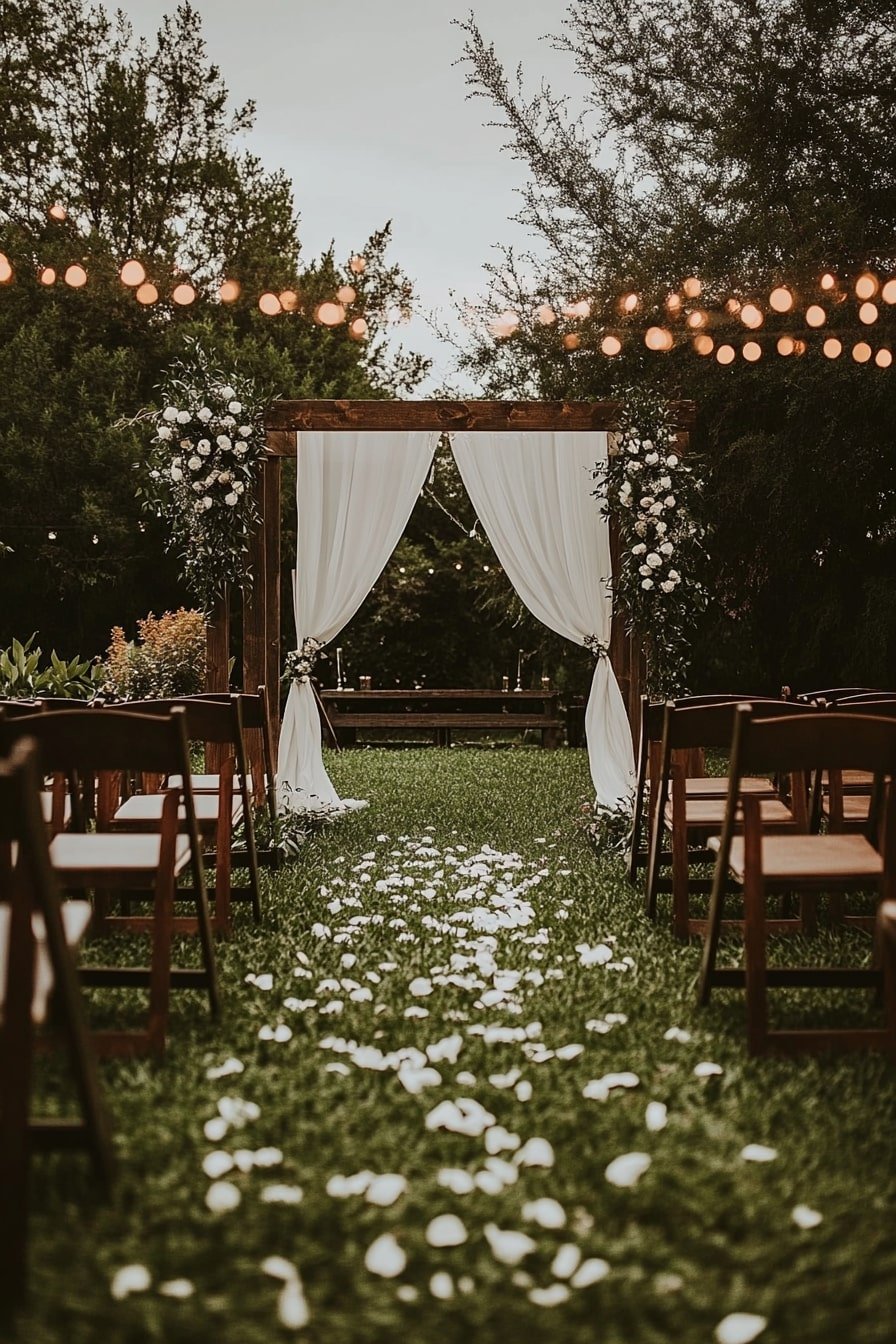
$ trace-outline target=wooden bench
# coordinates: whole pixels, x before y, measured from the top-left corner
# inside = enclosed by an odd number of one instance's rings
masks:
[[[482,690],[322,690],[320,694],[321,702],[340,745],[354,744],[361,730],[420,731],[432,732],[435,745],[450,746],[453,732],[540,731],[544,748],[551,749],[558,747],[562,727],[557,693],[553,691],[506,692]]]

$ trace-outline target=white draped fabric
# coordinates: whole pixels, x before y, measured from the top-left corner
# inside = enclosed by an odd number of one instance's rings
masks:
[[[561,635],[581,645],[587,636],[595,636],[604,646],[609,644],[612,612],[609,528],[592,494],[594,465],[607,457],[606,433],[528,432],[465,432],[452,435],[455,458],[470,499],[502,566],[522,601],[539,620]],[[622,697],[608,656],[596,661],[585,721],[591,773],[599,805],[611,807],[629,802],[635,781],[631,734]]]
[[[376,581],[402,535],[430,467],[439,434],[431,432],[379,433],[344,431],[300,433],[297,458],[297,555],[293,581],[297,647],[309,636],[325,643],[333,639],[354,615]],[[278,783],[281,806],[298,810],[360,805],[354,800],[340,800],[323,764],[318,713],[310,683],[294,683],[289,691],[280,738]]]

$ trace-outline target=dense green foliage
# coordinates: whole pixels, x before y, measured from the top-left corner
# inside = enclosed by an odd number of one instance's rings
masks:
[[[466,27],[471,90],[494,106],[511,150],[529,169],[522,216],[548,247],[546,263],[509,257],[494,270],[489,312],[509,308],[523,317],[518,333],[500,342],[486,336],[466,354],[466,366],[496,395],[602,397],[643,381],[697,402],[700,421],[693,445],[707,466],[706,511],[716,599],[696,650],[695,679],[700,686],[851,681],[891,684],[896,676],[896,429],[891,370],[822,358],[816,333],[804,358],[775,355],[775,338],[793,327],[793,316],[768,321],[758,337],[765,355],[755,366],[739,358],[727,369],[696,356],[681,337],[669,355],[648,354],[630,331],[667,318],[662,301],[690,275],[701,277],[706,307],[755,297],[766,307],[770,287],[786,279],[797,287],[797,309],[823,298],[817,283],[826,269],[842,279],[841,295],[866,265],[884,275],[896,270],[896,144],[892,123],[896,37],[893,6],[858,0],[838,4],[784,0],[674,1],[574,0],[557,40],[582,82],[582,114],[546,88],[532,97],[506,74],[497,52],[472,22]],[[860,333],[876,345],[892,345],[893,320],[884,307],[877,329],[858,328],[854,302],[835,302],[828,323],[848,346]],[[590,298],[593,316],[546,326],[533,318],[539,304]],[[625,345],[617,360],[597,353],[606,330],[619,332]],[[616,300],[626,290],[641,294],[641,306],[630,319],[620,316]],[[563,349],[564,330],[581,337],[577,350]],[[734,317],[724,329],[744,336]]]
[[[115,1120],[121,1179],[108,1208],[95,1203],[83,1160],[68,1155],[34,1162],[32,1305],[20,1324],[20,1344],[94,1344],[98,1340],[266,1344],[282,1336],[275,1309],[280,1284],[260,1270],[266,1256],[283,1256],[301,1271],[311,1315],[306,1337],[334,1344],[451,1341],[593,1344],[706,1344],[726,1313],[747,1310],[769,1318],[761,1344],[884,1344],[892,1338],[894,1148],[888,1119],[896,1099],[892,1066],[869,1055],[755,1061],[746,1057],[743,1001],[737,992],[719,992],[708,1012],[695,1010],[693,985],[700,953],[646,922],[618,861],[596,862],[572,820],[578,797],[590,789],[584,752],[451,750],[347,752],[327,762],[342,793],[371,798],[371,809],[334,825],[302,848],[300,864],[266,880],[264,924],[254,927],[244,906],[232,940],[219,946],[226,1011],[219,1029],[210,1024],[201,994],[174,995],[171,1047],[163,1064],[111,1063],[102,1068]],[[452,967],[460,984],[437,984],[428,996],[410,993],[411,982],[468,955],[481,934],[462,919],[497,892],[492,883],[466,903],[450,894],[478,879],[455,876],[444,852],[469,860],[484,845],[521,855],[521,874],[545,873],[525,894],[535,907],[533,923],[494,933],[496,967],[533,977],[485,1009],[480,985],[493,983],[487,960]],[[453,1195],[436,1181],[441,1167],[483,1171],[484,1138],[426,1129],[425,1115],[456,1096],[474,1098],[524,1143],[537,1136],[553,1145],[553,1168],[526,1167],[501,1193]],[[332,1044],[340,1039],[386,1051],[431,1045],[456,1033],[463,1039],[456,1063],[436,1062],[441,1081],[412,1096],[393,1072],[363,1068]],[[207,1210],[203,1161],[212,1149],[254,1151],[279,1147],[282,1163],[228,1176],[243,1195],[238,1209],[215,1215]],[[564,1243],[609,1263],[607,1278],[551,1309],[528,1301],[529,1285],[549,1285],[554,1252]],[[391,1208],[326,1193],[329,1178],[366,1170],[404,1174],[409,1189]],[[799,990],[784,1011],[822,1023],[872,1018],[881,1009],[853,991],[848,1000]],[[377,1278],[362,1265],[367,1247],[391,1229],[408,1255],[407,1270],[392,1282]],[[489,1223],[530,1234],[538,1247],[516,1270],[495,1260],[483,1234]],[[550,1051],[579,1043],[579,1057],[531,1060],[518,1043],[486,1042],[481,1026],[528,1027]],[[223,1095],[255,1102],[260,1117],[215,1143],[202,1136]],[[634,1189],[614,1189],[603,1176],[610,1160],[630,1151],[650,1153],[653,1164]],[[437,1251],[423,1237],[430,1219],[456,1212],[469,1232],[466,1244]],[[122,1302],[109,1295],[114,1272],[132,1262],[148,1267],[154,1287]],[[630,970],[582,966],[576,944],[596,945],[611,935]],[[545,1196],[563,1205],[566,1227],[545,1231],[523,1215],[523,1204]],[[587,1081],[630,1070],[641,1081],[600,1101],[582,1097]],[[71,1094],[44,1056],[38,1097],[52,1106]],[[847,950],[822,932],[810,950],[785,939],[790,959]],[[262,1202],[262,1189],[276,1183],[303,1189],[299,1205]],[[650,1099],[668,1106],[667,1128],[649,1133],[644,1115]],[[750,1142],[771,1145],[778,1159],[757,1165],[738,1156]],[[183,1277],[196,1288],[186,1301],[160,1296],[159,1285]],[[799,1203],[823,1215],[817,1228],[799,1231],[790,1218]],[[429,1289],[434,1271],[451,1275],[454,1296],[438,1300]],[[516,1068],[534,1091],[526,1102],[501,1078]],[[281,1022],[293,1029],[287,1042],[260,1041],[259,1030]],[[337,942],[342,927],[374,912],[386,917]],[[206,1073],[232,1057],[244,1071],[214,1080]],[[587,1028],[613,1012],[628,1018],[605,1032]],[[94,1021],[110,1020],[101,994],[92,993]],[[395,871],[416,886],[375,888]],[[700,1060],[719,1064],[717,1076],[694,1077]],[[244,982],[247,974],[272,976],[272,990]],[[340,980],[371,989],[355,1001]],[[665,1039],[673,1025],[692,1039]]]
[[[0,292],[0,537],[14,552],[3,557],[0,639],[38,628],[61,649],[101,650],[114,623],[132,628],[136,616],[177,606],[184,597],[175,560],[165,560],[157,524],[142,522],[133,469],[147,456],[148,431],[125,422],[154,400],[164,370],[196,335],[225,367],[237,368],[272,396],[382,396],[404,393],[420,378],[421,362],[386,341],[386,313],[410,302],[410,284],[387,258],[388,227],[361,247],[368,264],[362,276],[354,275],[330,253],[311,263],[302,260],[290,184],[239,148],[238,137],[251,123],[251,105],[230,114],[225,83],[205,52],[197,10],[183,3],[164,21],[153,44],[137,42],[125,20],[78,0],[3,0],[0,4],[0,248],[15,265],[14,282]],[[371,328],[365,345],[312,323],[307,314],[350,278]],[[118,280],[119,267],[136,256],[159,286],[161,301],[148,310]],[[296,290],[303,310],[267,319],[256,306],[264,288]],[[61,272],[74,260],[85,265],[89,281],[82,289],[38,283],[37,265]],[[201,288],[196,303],[183,309],[167,301],[172,275],[189,275]],[[214,297],[225,274],[242,283],[242,298],[225,308]],[[64,222],[48,218],[47,208],[58,199],[67,209]]]

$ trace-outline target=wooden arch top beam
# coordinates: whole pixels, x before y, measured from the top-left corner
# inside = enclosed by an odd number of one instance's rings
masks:
[[[425,430],[442,431],[607,431],[617,427],[620,406],[618,401],[567,402],[464,400],[419,400],[415,401],[357,400],[282,400],[270,404],[264,418],[269,454],[286,457],[296,455],[295,432],[312,430],[401,431]],[[695,403],[679,400],[671,405],[676,429],[687,431],[695,424]]]

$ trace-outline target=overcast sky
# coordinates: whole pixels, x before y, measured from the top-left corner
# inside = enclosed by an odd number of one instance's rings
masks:
[[[305,255],[314,256],[335,239],[338,257],[349,254],[390,217],[394,227],[393,256],[415,280],[421,309],[451,313],[450,292],[472,298],[486,287],[481,268],[498,242],[530,247],[532,240],[508,220],[516,212],[524,168],[501,149],[501,133],[483,125],[492,114],[484,99],[468,100],[460,58],[464,36],[451,22],[468,14],[467,0],[193,0],[202,15],[210,56],[220,67],[236,104],[251,98],[257,102],[257,123],[246,144],[271,168],[283,168],[293,180]],[[559,31],[567,0],[474,0],[473,9],[482,30],[511,71],[522,61],[530,88],[546,77],[556,91],[574,87],[570,62],[542,37]],[[176,0],[118,0],[139,33],[151,35]],[[406,343],[437,357],[430,391],[451,368],[451,350],[441,350],[425,324],[417,320],[402,335]]]

